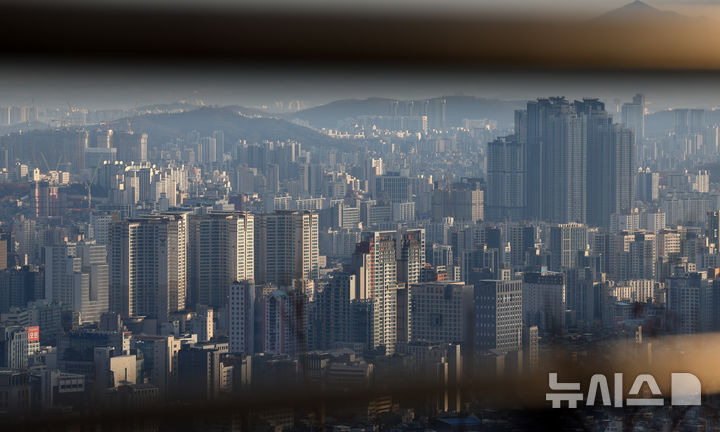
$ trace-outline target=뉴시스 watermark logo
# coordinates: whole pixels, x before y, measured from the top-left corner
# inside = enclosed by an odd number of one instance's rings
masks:
[[[587,398],[582,395],[580,382],[558,383],[558,373],[549,373],[549,386],[551,391],[558,391],[562,393],[546,393],[546,401],[552,401],[552,408],[562,408],[562,402],[567,402],[567,408],[577,408],[577,403],[584,400],[587,406],[593,406],[599,394],[603,406],[623,407],[623,402],[628,406],[664,406],[664,397],[654,377],[649,374],[640,374],[635,378],[628,394],[628,398],[623,400],[623,373],[614,373],[613,398],[611,399],[610,390],[606,376],[601,374],[596,374],[592,376],[588,387]],[[698,378],[690,373],[671,373],[671,406],[696,406],[701,404],[701,384]],[[653,397],[641,397],[640,393],[645,383]]]

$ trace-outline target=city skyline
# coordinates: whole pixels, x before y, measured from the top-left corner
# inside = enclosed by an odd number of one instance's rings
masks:
[[[622,1],[492,0],[330,2],[326,0],[231,3],[73,1],[65,5],[35,1],[0,5],[1,68],[0,75],[0,424],[22,430],[365,431],[590,430],[602,432],[720,430],[720,377],[716,365],[720,350],[720,47],[720,6],[699,0]]]
[[[643,335],[694,335],[720,329],[720,254],[717,243],[720,200],[720,117],[710,110],[682,107],[650,113],[645,94],[631,93],[609,105],[596,98],[536,97],[517,104],[458,95],[416,100],[374,99],[343,101],[273,117],[239,108],[159,104],[141,115],[130,111],[39,110],[35,107],[9,105],[0,109],[0,119],[12,127],[58,116],[50,126],[0,136],[0,183],[16,207],[0,211],[0,349],[0,366],[19,383],[47,379],[79,385],[73,397],[26,409],[46,412],[62,402],[101,409],[104,404],[145,399],[158,406],[175,401],[218,401],[259,391],[280,379],[295,382],[301,375],[340,389],[377,385],[383,375],[397,373],[391,358],[413,362],[411,370],[434,383],[430,369],[441,368],[441,382],[512,378],[552,368],[552,357],[572,348],[578,335],[591,335],[606,344],[634,335],[635,344],[643,345]],[[446,389],[448,396],[436,400],[429,415],[456,415],[464,404],[482,412],[476,394]],[[265,421],[286,428],[293,422],[284,417]]]

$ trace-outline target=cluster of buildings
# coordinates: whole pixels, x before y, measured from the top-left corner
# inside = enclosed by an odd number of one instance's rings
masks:
[[[0,108],[0,125],[5,126],[15,125],[16,124],[34,121],[38,121],[38,111],[36,106],[4,106]]]
[[[586,339],[641,338],[642,330],[681,334],[720,330],[720,197],[707,169],[664,171],[640,164],[637,149],[644,145],[644,99],[639,95],[622,108],[622,124],[616,122],[597,98],[571,102],[561,98],[538,99],[516,113],[513,134],[487,139],[494,123],[470,119],[454,130],[447,123],[442,99],[429,101],[418,121],[413,105],[398,105],[387,128],[420,134],[375,137],[351,149],[321,148],[291,140],[250,142],[219,130],[195,131],[149,148],[147,133],[106,129],[61,128],[0,137],[3,168],[14,211],[0,217],[0,414],[53,413],[114,406],[134,407],[180,401],[218,400],[278,386],[308,385],[343,390],[414,378],[446,389],[430,396],[422,407],[403,406],[400,401],[374,397],[362,402],[365,422],[410,408],[431,416],[473,412],[475,399],[447,389],[474,378],[504,378],[547,368],[547,353]],[[264,423],[279,428],[292,426],[297,416],[290,409],[258,413]]]

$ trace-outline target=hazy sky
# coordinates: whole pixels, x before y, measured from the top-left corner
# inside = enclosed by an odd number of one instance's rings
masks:
[[[611,110],[614,100],[629,101],[636,92],[645,93],[651,111],[672,107],[720,107],[720,74],[687,75],[683,74],[660,75],[640,73],[631,74],[574,72],[570,73],[502,71],[489,72],[472,69],[444,69],[379,67],[366,69],[312,68],[293,66],[268,67],[207,65],[169,65],[163,66],[138,64],[101,67],[96,64],[36,63],[21,65],[0,64],[0,104],[35,104],[41,107],[51,107],[69,104],[96,109],[121,107],[128,108],[138,105],[198,100],[211,105],[235,104],[252,107],[271,106],[277,101],[302,100],[307,107],[339,99],[380,96],[400,99],[433,97],[458,94],[510,100],[523,100],[541,96],[564,95],[570,98],[599,97],[605,100]]]
[[[244,0],[240,2],[232,0],[71,0],[65,2],[95,6],[104,5],[118,6],[165,7],[176,9],[181,7],[192,8],[267,8],[344,11],[353,12],[361,11],[385,13],[389,11],[396,11],[401,13],[420,12],[453,13],[481,12],[494,11],[505,13],[530,15],[543,14],[571,14],[590,15],[604,12],[631,2],[633,0],[360,0]],[[647,0],[646,3],[663,10],[671,10],[694,16],[707,16],[720,17],[720,3],[716,0]],[[45,5],[49,0],[24,0],[24,3],[32,2]]]

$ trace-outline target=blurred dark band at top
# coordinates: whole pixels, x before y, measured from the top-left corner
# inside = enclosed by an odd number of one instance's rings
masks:
[[[207,7],[177,7],[161,2],[151,7],[108,3],[104,6],[77,2],[66,5],[32,2],[0,5],[0,54],[21,58],[93,59],[102,61],[135,60],[158,62],[296,62],[313,64],[428,65],[441,63],[450,67],[490,67],[530,69],[656,70],[665,71],[714,71],[720,69],[720,28],[714,18],[697,18],[666,11],[638,2],[593,17],[546,14],[537,19],[521,12],[516,15],[472,9],[463,14],[461,9],[453,8],[446,11],[430,9],[395,9],[387,12],[362,9],[348,12],[335,8],[231,8],[216,2]]]

